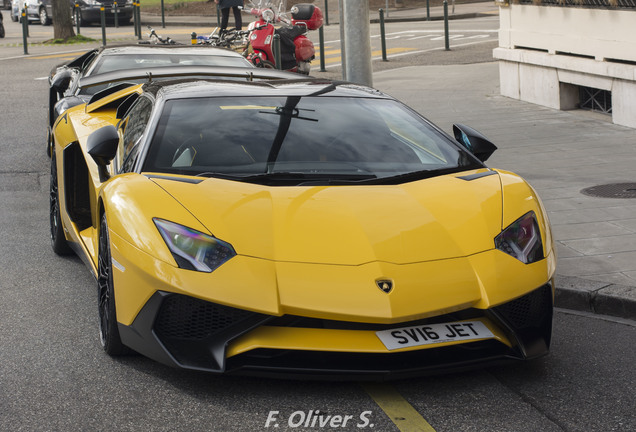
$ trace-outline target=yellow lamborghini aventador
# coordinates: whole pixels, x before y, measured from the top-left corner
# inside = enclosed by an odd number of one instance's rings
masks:
[[[94,95],[89,103],[68,109],[53,125],[50,208],[52,246],[59,255],[73,251],[83,259],[97,280],[101,342],[108,355],[122,355],[132,350],[169,365],[203,371],[328,376],[401,376],[464,368],[510,359],[526,360],[546,354],[550,344],[556,259],[547,214],[534,190],[520,176],[483,165],[496,147],[472,128],[455,124],[452,138],[397,100],[373,89],[347,83],[310,79],[290,79],[288,74],[260,71],[228,73],[233,79],[155,80],[151,73],[146,84],[119,84]],[[100,85],[99,76],[79,85]]]

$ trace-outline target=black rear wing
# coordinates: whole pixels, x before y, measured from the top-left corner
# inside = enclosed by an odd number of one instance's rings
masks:
[[[243,68],[216,66],[170,66],[166,67],[153,67],[137,69],[132,69],[120,70],[84,77],[79,80],[79,87],[83,88],[123,81],[146,80],[151,82],[156,79],[184,78],[193,77],[207,77],[221,79],[243,79],[247,81],[262,80],[297,80],[306,78],[294,73],[281,71],[273,69],[255,68]]]

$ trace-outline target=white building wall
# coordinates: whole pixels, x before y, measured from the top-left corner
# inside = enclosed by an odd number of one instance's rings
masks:
[[[500,7],[499,47],[494,50],[494,57],[500,60],[500,79],[502,95],[558,109],[575,109],[578,102],[578,85],[612,91],[613,122],[636,128],[636,10],[618,10],[512,4],[506,7]]]

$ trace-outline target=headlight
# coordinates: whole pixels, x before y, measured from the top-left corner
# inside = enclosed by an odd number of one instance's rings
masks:
[[[154,222],[180,268],[205,272],[212,272],[237,254],[231,245],[214,237],[178,224],[155,218]]]
[[[264,21],[268,22],[272,22],[275,18],[275,16],[276,16],[274,11],[270,9],[267,9],[262,12],[262,17]]]
[[[534,211],[530,211],[502,231],[495,239],[495,247],[500,250],[516,258],[525,264],[529,264],[540,260],[544,258],[541,236]]]

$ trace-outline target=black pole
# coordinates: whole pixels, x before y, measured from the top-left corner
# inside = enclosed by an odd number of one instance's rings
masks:
[[[278,34],[274,34],[273,43],[273,52],[275,59],[275,65],[276,69],[281,70],[282,67],[281,62],[281,50],[280,35]]]
[[[427,0],[426,4],[427,6],[426,5],[427,11],[427,21],[430,21],[430,4],[429,0]]]
[[[379,9],[379,16],[381,35],[382,58],[383,61],[388,61],[387,58],[386,42],[385,27],[384,11],[383,9]]]
[[[444,17],[444,21],[445,39],[445,49],[446,51],[450,50],[449,43],[449,39],[448,18],[448,4],[447,0],[443,0]]]
[[[324,30],[322,25],[319,29],[320,54],[320,72],[326,72],[325,63],[325,59],[324,38]]]
[[[141,23],[141,17],[140,13],[141,7],[140,1],[138,1],[137,4],[137,23],[138,29],[137,34],[138,40],[141,40],[142,36]]]
[[[24,4],[23,15],[23,23],[26,23],[26,36],[29,37],[30,37],[29,31],[28,12],[26,0]]]
[[[26,8],[27,7],[23,8],[21,13],[22,17],[22,26],[23,40],[24,54],[28,56],[28,44],[27,40],[28,34],[28,26]]]
[[[134,35],[137,36],[138,34],[137,15],[136,10],[137,12],[137,3],[133,1],[133,19],[134,31]]]
[[[328,0],[325,0],[324,3],[324,9],[325,25],[329,25],[328,5]]]
[[[114,23],[116,28],[120,27],[119,26],[118,21],[118,6],[117,1],[114,1],[113,5],[114,9]]]
[[[80,28],[81,12],[78,3],[75,3],[75,8],[74,10],[76,27],[76,31],[79,36],[80,33]]]
[[[164,0],[161,0],[161,11],[162,23],[162,27],[165,28],[165,15],[164,4]]]
[[[106,38],[105,19],[105,7],[102,5],[100,8],[101,28],[102,32],[102,36],[103,46],[106,46]]]

